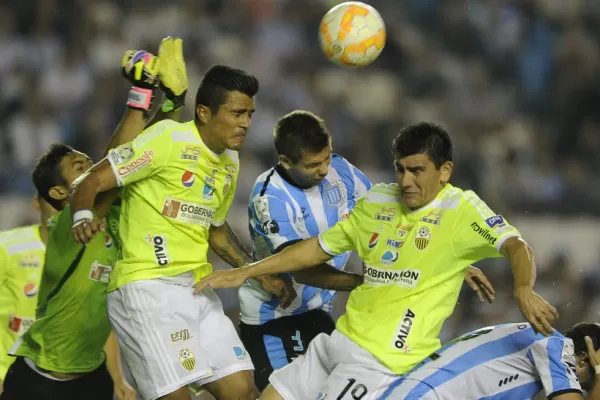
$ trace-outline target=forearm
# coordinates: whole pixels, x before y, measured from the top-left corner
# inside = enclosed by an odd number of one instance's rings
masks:
[[[106,156],[110,150],[133,140],[140,133],[144,130],[146,122],[143,111],[127,107],[125,112],[120,122],[112,136],[104,152],[104,156]]]
[[[317,266],[326,262],[332,258],[332,256],[324,252],[320,245],[317,236],[309,239],[301,241],[284,249],[280,252],[261,261],[251,264],[244,268],[244,272],[248,278],[252,278],[263,275],[290,272],[295,272]]]
[[[595,382],[593,387],[588,393],[585,399],[588,400],[600,400],[600,374],[596,374],[595,378]]]
[[[530,246],[521,239],[514,239],[506,248],[504,252],[506,257],[510,263],[514,278],[514,287],[515,291],[522,289],[533,289],[535,281],[536,271],[535,259],[534,254]]]
[[[106,365],[109,372],[115,384],[123,381],[123,376],[121,366],[120,352],[117,340],[114,332],[111,332],[109,337],[105,345],[104,349],[106,356]]]
[[[330,290],[343,291],[351,291],[363,283],[363,277],[358,274],[341,271],[326,263],[314,267],[293,273],[294,279],[299,283],[314,287]]]
[[[90,171],[88,171],[77,180],[74,184],[70,199],[71,211],[72,214],[77,211],[82,210],[93,210],[98,192],[99,183],[97,177]]]
[[[234,268],[239,268],[254,261],[251,255],[245,248],[235,233],[228,224],[226,221],[224,224],[219,227],[211,227],[209,234],[209,244],[211,249],[224,261]]]

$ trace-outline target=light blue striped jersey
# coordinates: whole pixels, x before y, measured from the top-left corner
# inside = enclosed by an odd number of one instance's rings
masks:
[[[381,398],[391,400],[469,400],[473,399],[486,400],[523,400],[530,399],[543,390],[548,398],[567,392],[582,392],[575,370],[576,361],[573,342],[556,331],[550,338],[535,333],[528,323],[519,323],[487,327],[466,334],[450,342],[391,385]]]
[[[253,255],[256,260],[262,259],[297,241],[319,235],[340,221],[348,217],[357,200],[368,192],[372,185],[365,175],[341,156],[333,154],[327,177],[319,185],[306,189],[298,188],[284,178],[279,167],[272,168],[259,176],[255,183],[248,205],[249,227],[253,248]],[[255,281],[251,281],[240,288],[239,295],[242,321],[247,324],[258,325],[283,316],[295,315],[314,309],[321,309],[331,311],[335,291],[319,289],[294,282],[294,288],[299,295],[285,311],[279,305],[279,299],[274,299]],[[328,263],[339,270],[343,270],[351,252],[346,252],[335,257]]]

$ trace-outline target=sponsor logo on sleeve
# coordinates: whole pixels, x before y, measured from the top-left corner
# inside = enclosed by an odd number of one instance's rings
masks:
[[[131,143],[127,143],[122,145],[111,151],[110,156],[112,162],[116,165],[122,164],[128,162],[133,157],[134,153],[133,148]]]
[[[476,222],[474,222],[470,225],[474,232],[478,233],[478,234],[492,245],[495,245],[497,238],[489,231],[491,230],[484,227],[482,227]]]
[[[500,228],[504,227],[506,225],[504,220],[502,216],[498,215],[492,217],[485,220],[486,224],[491,228],[493,229]]]
[[[563,347],[562,351],[561,358],[562,363],[566,366],[566,369],[569,374],[571,380],[579,381],[576,372],[576,360],[574,352],[574,346],[571,340],[565,340],[563,343]]]
[[[261,230],[265,233],[278,234],[280,231],[279,225],[278,225],[277,221],[273,220],[269,220],[261,224]]]
[[[428,245],[431,239],[431,233],[429,228],[425,226],[421,226],[418,230],[414,240],[415,246],[418,250],[423,251]]]
[[[395,336],[392,344],[394,348],[403,351],[407,354],[410,350],[407,341],[411,331],[416,315],[411,309],[407,308],[403,315],[397,328]]]
[[[8,329],[13,332],[20,336],[22,336],[29,328],[33,324],[35,319],[31,317],[18,316],[11,313],[10,312],[8,320]]]
[[[162,214],[163,216],[183,222],[200,225],[206,228],[210,228],[216,209],[199,204],[171,198],[166,198],[163,205]]]
[[[118,173],[120,177],[125,177],[148,166],[152,163],[152,158],[155,152],[151,149],[145,151],[142,155],[129,163],[122,166],[117,169]]]
[[[199,156],[201,152],[201,148],[196,146],[188,145],[186,147],[182,148],[180,158],[184,160],[194,161],[198,161],[199,160]]]
[[[157,265],[162,266],[168,265],[170,263],[170,259],[169,254],[167,248],[167,240],[165,235],[147,235],[146,239],[153,247],[154,253],[157,263]]]
[[[110,275],[112,268],[109,266],[103,265],[95,261],[92,265],[90,270],[89,279],[100,282],[107,283],[109,282]]]
[[[421,274],[420,270],[412,269],[396,270],[384,269],[364,264],[363,269],[364,281],[366,285],[376,287],[388,285],[396,285],[411,289],[414,289],[417,285]]]

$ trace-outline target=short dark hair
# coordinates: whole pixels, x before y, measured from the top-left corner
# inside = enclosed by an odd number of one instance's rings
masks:
[[[37,162],[32,173],[32,177],[33,183],[37,191],[42,198],[56,209],[59,210],[63,209],[61,202],[49,196],[49,191],[52,187],[67,184],[61,172],[60,165],[61,160],[68,154],[74,151],[72,147],[59,143],[55,143],[50,146],[49,150],[40,157]]]
[[[581,322],[568,329],[563,335],[573,340],[576,355],[587,354],[587,346],[585,342],[585,337],[588,336],[592,339],[594,349],[598,349],[600,346],[600,323]]]
[[[219,109],[227,100],[228,93],[234,91],[238,91],[245,94],[250,97],[254,97],[259,92],[259,83],[256,77],[242,70],[220,65],[213,65],[205,73],[201,81],[196,94],[195,106],[204,105],[208,107],[212,113],[217,113]]]
[[[331,136],[322,119],[307,111],[296,110],[280,118],[275,125],[274,130],[274,137],[275,147],[279,155],[283,155],[290,159],[292,163],[296,163],[300,161],[304,151],[313,152],[318,152],[322,150],[330,144]]]
[[[398,134],[393,141],[393,149],[394,157],[401,158],[416,154],[427,154],[438,170],[446,161],[452,161],[453,149],[451,138],[447,132],[440,126],[432,123],[423,122],[404,127]]]

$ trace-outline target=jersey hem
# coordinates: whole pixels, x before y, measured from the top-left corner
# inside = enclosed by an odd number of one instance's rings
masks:
[[[211,224],[212,226],[219,227],[223,225],[226,221],[224,220],[222,221],[212,221]]]
[[[141,270],[131,273],[120,279],[114,279],[119,282],[114,284],[110,283],[107,292],[111,292],[116,290],[130,283],[138,281],[149,280],[154,280],[162,278],[171,277],[175,276],[189,272],[193,272],[197,269],[202,268],[207,265],[212,267],[211,263],[206,263],[200,266],[193,266],[188,269],[177,270],[170,272],[165,272],[161,274],[154,276],[147,277],[139,276],[135,276],[141,273],[147,273],[151,271],[145,270]],[[213,271],[208,271],[205,276],[209,275]],[[199,281],[197,280],[195,274],[195,282]]]
[[[568,393],[574,393],[583,394],[582,390],[581,390],[574,388],[567,388],[569,389],[564,389],[556,391],[548,395],[547,397],[549,400],[554,398],[557,396]]]
[[[124,186],[123,185],[123,182],[120,177],[119,175],[116,167],[112,161],[111,157],[109,156],[113,153],[114,149],[110,151],[107,157],[107,159],[115,176],[117,182],[117,186],[120,187]]]
[[[52,364],[38,361],[40,360],[33,354],[26,352],[20,352],[17,354],[12,354],[13,356],[18,357],[25,357],[29,359],[39,368],[45,370],[49,372],[53,372],[69,374],[77,374],[90,373],[98,369],[105,361],[104,357],[100,362],[89,367],[85,366],[77,367],[62,368]]]
[[[496,247],[497,252],[498,250],[499,252],[502,245],[505,241],[506,240],[512,237],[521,237],[519,233],[515,232],[511,232],[513,233],[510,233],[505,236],[501,237],[495,247]]]
[[[322,236],[322,234],[321,233],[318,237],[318,241],[323,251],[332,256],[334,256],[339,255],[336,253],[328,247],[324,240]]]

